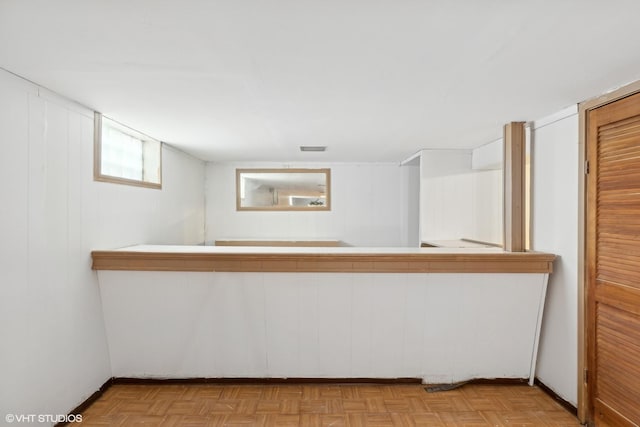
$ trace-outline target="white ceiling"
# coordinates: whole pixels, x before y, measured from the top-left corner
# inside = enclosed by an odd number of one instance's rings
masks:
[[[634,0],[115,0],[0,0],[0,66],[128,125],[204,159],[215,161],[401,161],[422,148],[472,148],[499,138],[503,123],[516,120],[533,120],[640,78],[640,1]],[[299,145],[328,145],[325,153],[299,153]]]

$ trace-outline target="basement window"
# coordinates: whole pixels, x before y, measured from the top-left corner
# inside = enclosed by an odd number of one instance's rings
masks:
[[[94,180],[99,181],[161,189],[161,142],[156,140],[104,116],[96,111],[94,119],[95,130],[94,135]]]

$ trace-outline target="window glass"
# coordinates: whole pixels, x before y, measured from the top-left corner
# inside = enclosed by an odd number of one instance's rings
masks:
[[[160,188],[161,180],[161,143],[100,114],[96,113],[96,123],[95,127],[96,141],[95,147],[96,151],[96,180]]]

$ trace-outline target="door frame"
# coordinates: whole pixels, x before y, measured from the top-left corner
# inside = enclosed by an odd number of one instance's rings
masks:
[[[588,284],[586,280],[588,268],[586,256],[586,213],[588,209],[586,193],[587,189],[587,179],[586,170],[588,123],[587,116],[589,111],[640,92],[640,81],[636,81],[605,94],[582,102],[578,104],[579,116],[579,155],[578,180],[579,184],[578,241],[578,367],[578,417],[581,424],[590,421],[589,406],[590,391],[586,378],[588,356],[588,321],[587,316],[588,310],[587,292]]]

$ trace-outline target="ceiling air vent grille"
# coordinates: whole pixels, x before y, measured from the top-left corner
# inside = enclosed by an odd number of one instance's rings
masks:
[[[305,152],[322,152],[326,151],[327,146],[300,146],[300,151]]]

